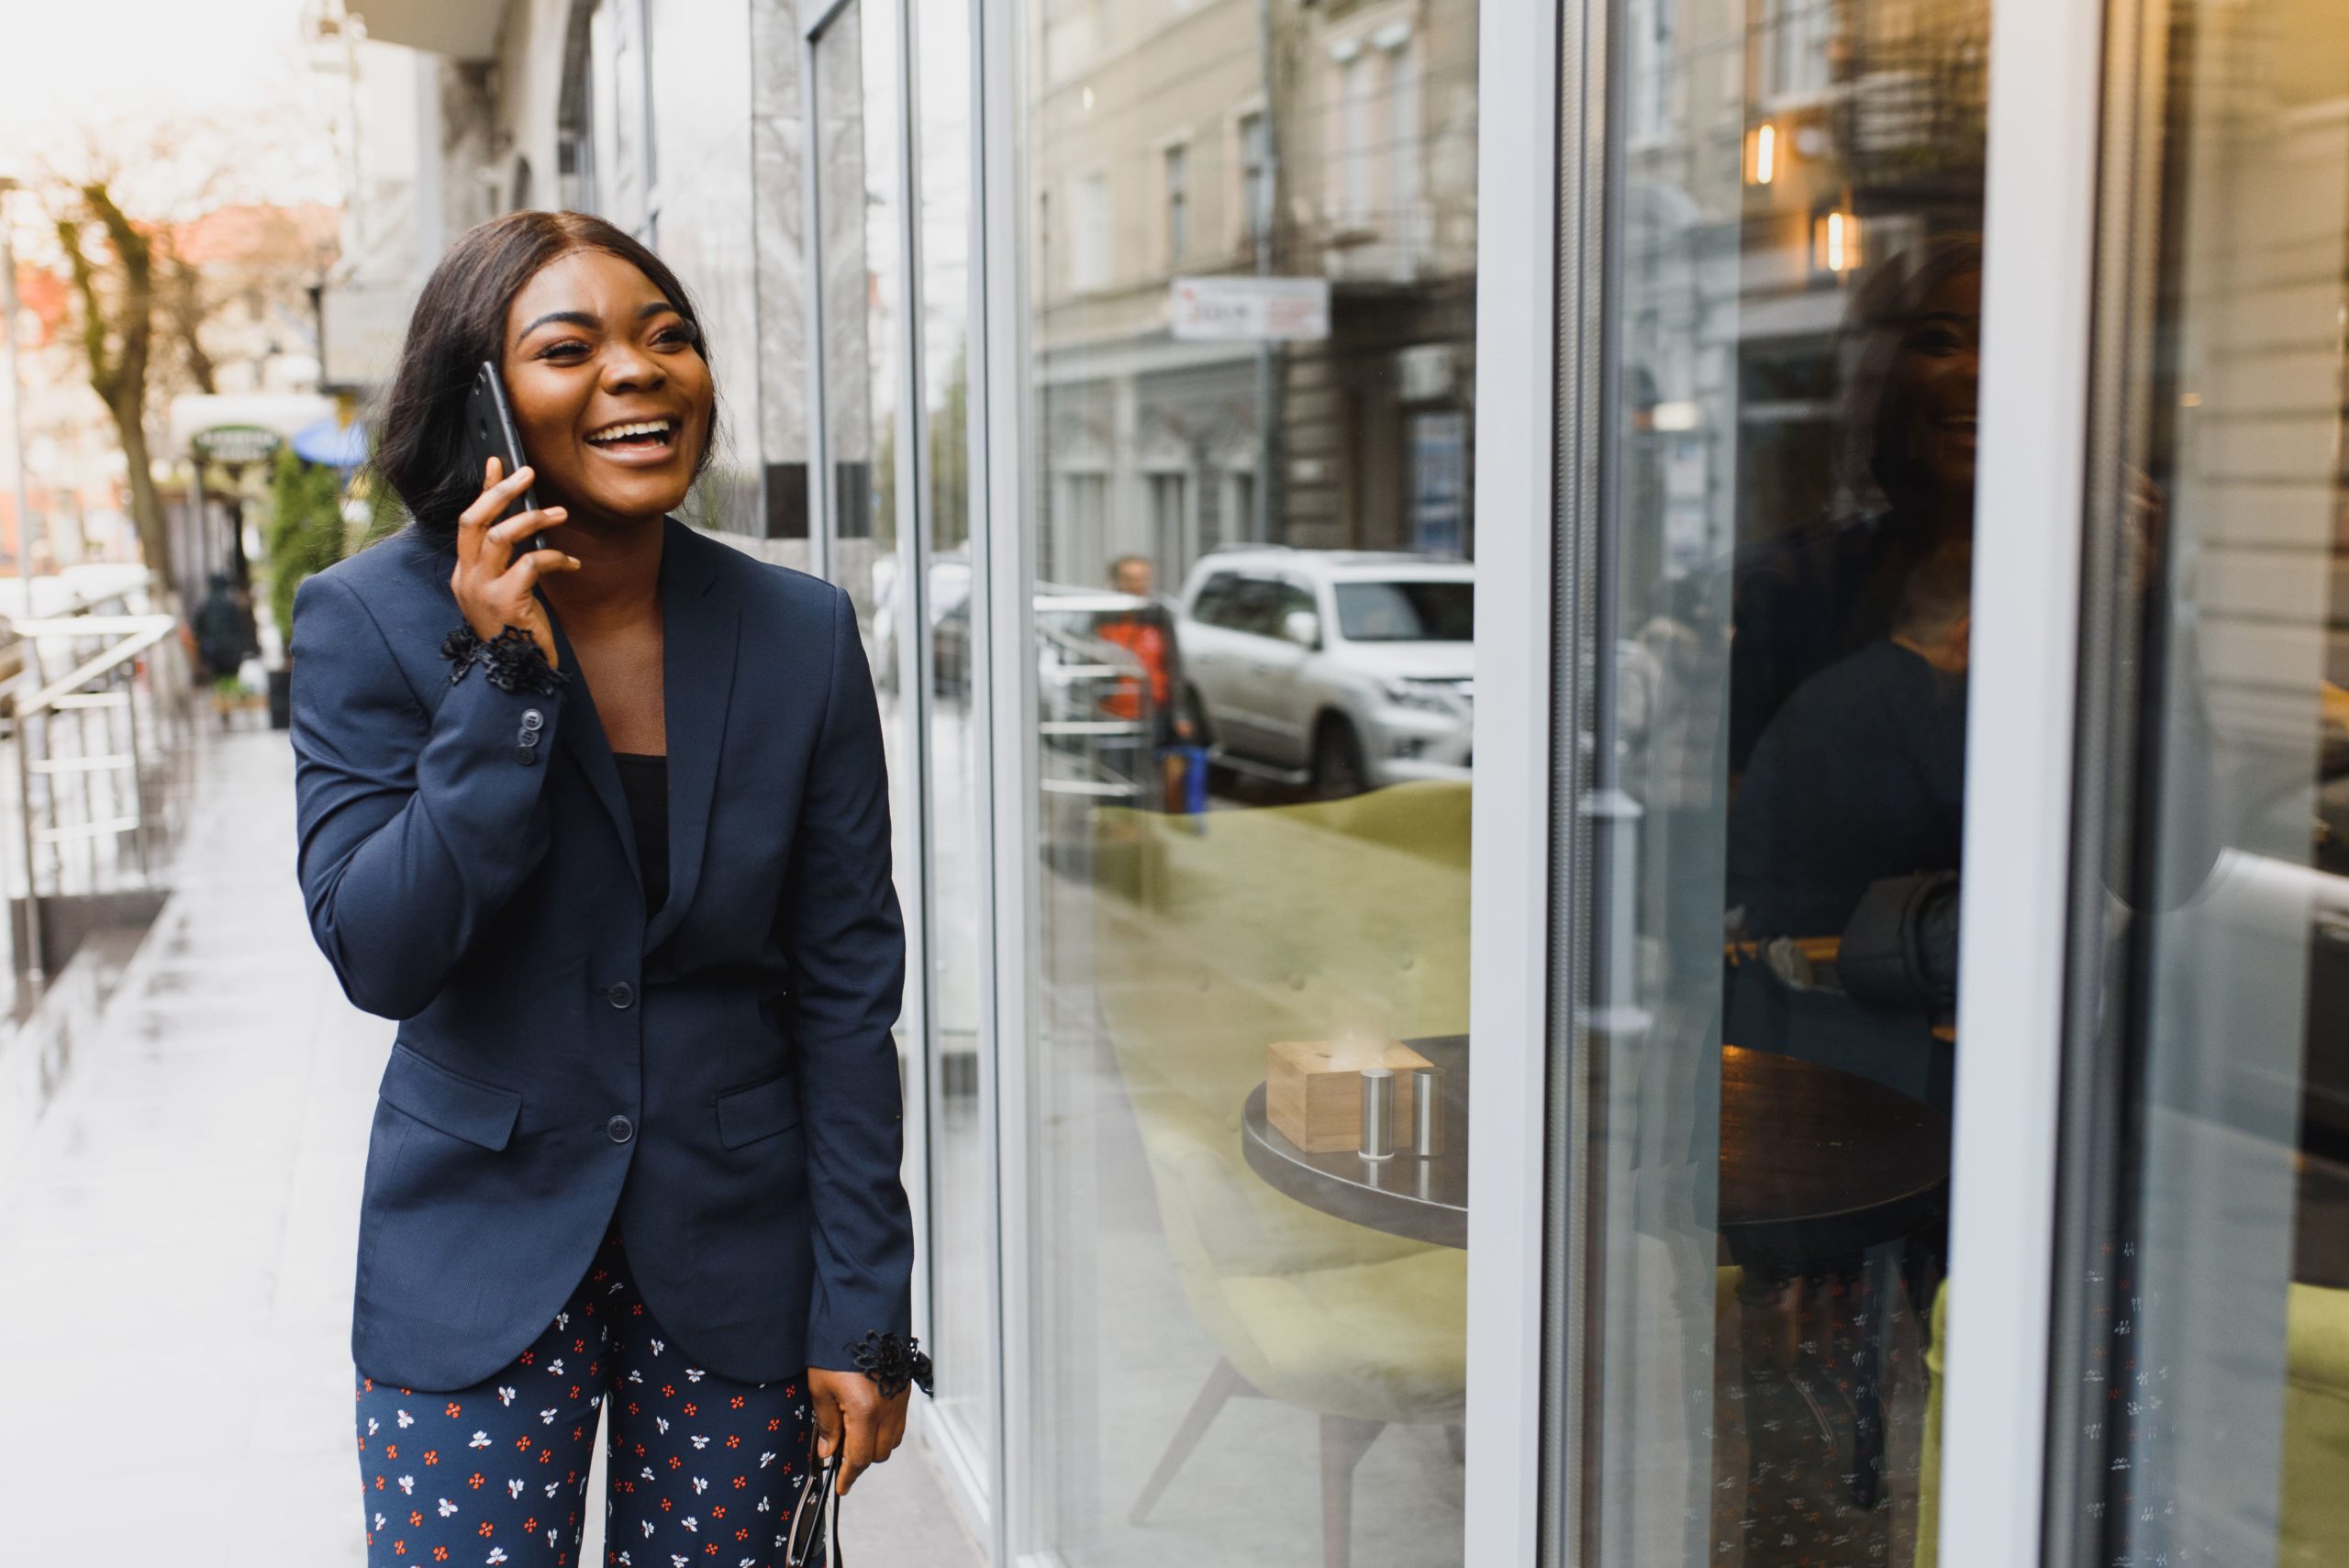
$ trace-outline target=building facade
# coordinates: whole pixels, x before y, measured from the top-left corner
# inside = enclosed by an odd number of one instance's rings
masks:
[[[695,519],[755,553],[840,581],[859,605],[888,731],[912,977],[899,1029],[922,1248],[918,1317],[940,1369],[919,1438],[991,1564],[1192,1564],[2322,1563],[2349,1538],[2349,589],[2341,446],[2349,293],[2349,26],[2318,0],[372,0],[356,29],[409,75],[408,175],[440,239],[500,209],[553,204],[598,210],[660,248],[703,305],[730,432]],[[1139,556],[1171,605],[1155,616],[1113,563]]]

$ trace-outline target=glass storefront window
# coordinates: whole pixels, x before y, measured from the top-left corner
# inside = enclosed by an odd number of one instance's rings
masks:
[[[2073,905],[2083,962],[2065,1082],[2067,1191],[2059,1262],[2048,1533],[2051,1565],[2270,1564],[2291,1568],[2339,1562],[2349,1540],[2349,534],[2342,457],[2349,311],[2349,31],[2337,6],[2282,0],[2118,9],[2109,45],[2123,132],[2106,141],[2104,246],[2087,579],[2080,852]]]
[[[1314,6],[1241,0],[1022,0],[1019,21],[1024,513],[1030,646],[1036,862],[1005,870],[1035,890],[1027,1051],[1028,1296],[1033,1447],[1015,1462],[1040,1539],[1015,1543],[1078,1568],[1180,1563],[1397,1565],[1460,1562],[1464,1504],[1469,804],[1475,703],[1470,421],[1475,313],[1476,4],[1467,0]],[[1363,1154],[1364,1098],[1392,1093],[1383,1148]]]
[[[1597,510],[1565,519],[1558,617],[1573,638],[1560,662],[1556,1084],[1572,1110],[1552,1268],[1586,1319],[1568,1357],[1582,1396],[1553,1458],[1553,1521],[1579,1531],[1564,1557],[1609,1568],[1909,1562],[1931,1532],[1932,1311],[1945,1264],[1968,653],[1985,143],[1987,0],[1802,0],[1720,10],[1620,0],[1607,25],[1625,46],[1608,106]],[[1571,317],[1596,278],[1565,277]]]

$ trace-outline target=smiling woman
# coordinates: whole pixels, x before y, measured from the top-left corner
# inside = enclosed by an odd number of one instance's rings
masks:
[[[579,214],[516,213],[464,235],[426,284],[378,430],[377,467],[412,511],[412,526],[303,584],[292,638],[301,874],[314,933],[354,1003],[401,1023],[379,1098],[363,1193],[352,1343],[370,1562],[424,1561],[487,1539],[513,1568],[548,1568],[575,1559],[597,1420],[608,1429],[613,1533],[681,1561],[726,1529],[741,1562],[771,1564],[811,1446],[838,1458],[841,1491],[903,1439],[910,1384],[930,1378],[910,1329],[911,1221],[899,1177],[903,1103],[893,1040],[904,970],[879,716],[852,606],[841,589],[733,551],[674,519],[712,450],[717,395],[693,303],[667,267],[622,231]],[[524,467],[464,455],[467,392],[484,363],[503,383]],[[461,1451],[463,1488],[423,1468]]]

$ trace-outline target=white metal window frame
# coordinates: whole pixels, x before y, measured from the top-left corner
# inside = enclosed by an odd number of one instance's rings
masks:
[[[2102,88],[2102,6],[2094,0],[1993,0],[1978,476],[1973,610],[1958,1035],[1948,1326],[1943,1386],[1941,1561],[1999,1562],[2029,1568],[2042,1561],[2057,1194],[2057,1153],[2070,897],[2095,241]]]
[[[887,6],[895,23],[890,103],[880,107],[896,122],[895,177],[899,208],[894,246],[872,263],[894,269],[899,312],[896,458],[897,495],[905,498],[897,522],[898,779],[893,806],[913,812],[915,854],[897,878],[907,908],[907,975],[903,1017],[918,1054],[907,1088],[907,1177],[919,1244],[913,1284],[915,1332],[934,1344],[938,1312],[930,1206],[932,1028],[929,955],[935,948],[933,797],[930,739],[934,700],[934,651],[929,637],[931,509],[928,488],[928,422],[922,370],[920,152],[912,0],[830,0],[804,13],[801,29],[802,213],[808,253],[807,317],[811,569],[829,580],[836,577],[839,557],[828,421],[822,271],[817,50],[824,33],[853,5]],[[995,1129],[997,962],[992,960],[994,887],[992,758],[999,751],[985,684],[975,689],[973,719],[979,773],[981,941],[979,949],[979,1084],[982,1172],[1000,1169]],[[966,1435],[923,1397],[918,1429],[965,1523],[983,1537],[998,1531],[1003,1480],[1002,1371],[993,1375],[995,1416],[987,1431]],[[989,555],[985,415],[982,401],[974,400],[969,434],[971,550],[975,583],[986,581]],[[981,1343],[997,1347],[1004,1341],[998,1215],[992,1202],[983,1204]],[[980,266],[973,266],[968,317],[974,382],[985,385]],[[973,647],[988,649],[989,608],[985,595],[974,593]],[[980,55],[974,37],[985,0],[974,0],[972,102],[978,115]],[[971,142],[974,227],[982,139]]]

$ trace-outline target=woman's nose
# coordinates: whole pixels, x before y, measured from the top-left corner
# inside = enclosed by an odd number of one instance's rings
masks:
[[[666,374],[657,359],[632,344],[614,345],[607,356],[604,382],[607,390],[616,392],[658,387],[665,384]]]

